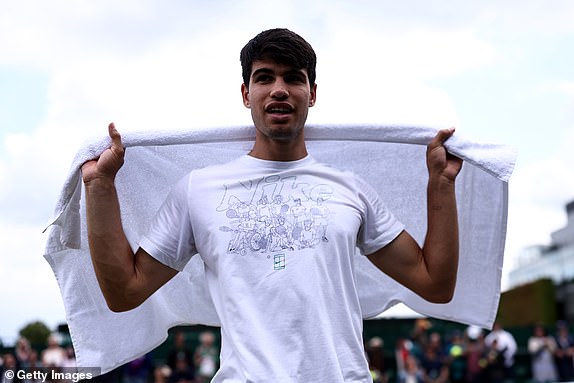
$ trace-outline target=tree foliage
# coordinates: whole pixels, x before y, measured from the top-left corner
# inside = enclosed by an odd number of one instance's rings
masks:
[[[48,338],[51,333],[50,329],[41,321],[37,321],[28,324],[20,330],[19,335],[27,339],[32,345],[37,346],[46,346]]]

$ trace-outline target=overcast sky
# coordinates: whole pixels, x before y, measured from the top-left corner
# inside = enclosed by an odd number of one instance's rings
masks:
[[[14,341],[21,326],[40,319],[53,328],[66,320],[54,275],[42,256],[46,235],[41,232],[51,215],[74,154],[87,138],[105,135],[108,122],[115,121],[120,132],[250,124],[250,114],[241,104],[239,51],[248,40],[263,29],[286,26],[302,35],[314,46],[318,56],[318,100],[309,117],[309,123],[366,122],[457,126],[457,133],[477,141],[511,144],[518,152],[518,163],[510,183],[510,204],[504,278],[515,263],[518,252],[527,245],[548,243],[550,233],[566,224],[564,205],[574,199],[574,22],[574,2],[568,0],[522,1],[392,1],[299,0],[269,1],[50,0],[0,0],[0,254],[0,337],[6,344]]]

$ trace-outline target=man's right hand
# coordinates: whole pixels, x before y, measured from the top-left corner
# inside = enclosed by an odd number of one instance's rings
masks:
[[[124,163],[124,149],[120,135],[112,122],[109,126],[109,134],[111,138],[111,146],[102,153],[98,159],[89,161],[82,165],[82,175],[85,185],[86,217],[89,247],[93,265],[100,288],[109,307],[113,311],[126,311],[138,306],[175,275],[177,271],[159,262],[144,250],[140,248],[134,253],[125,235],[121,218],[120,206],[114,180],[117,173]]]
[[[115,127],[113,121],[108,127],[109,135],[112,141],[111,146],[102,153],[98,159],[88,161],[82,165],[82,175],[84,183],[88,183],[96,179],[107,179],[113,181],[117,173],[124,163],[124,158],[125,150],[122,144],[121,136]]]

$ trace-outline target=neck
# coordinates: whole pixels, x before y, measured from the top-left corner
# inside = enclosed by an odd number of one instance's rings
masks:
[[[259,159],[274,161],[294,161],[302,159],[308,155],[303,135],[299,138],[294,140],[276,140],[256,135],[256,139],[252,149],[249,153],[249,155]]]

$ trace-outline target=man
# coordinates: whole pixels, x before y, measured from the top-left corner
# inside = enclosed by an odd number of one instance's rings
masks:
[[[503,358],[504,372],[506,379],[512,380],[514,377],[514,359],[517,349],[517,344],[513,335],[504,329],[503,325],[499,322],[495,322],[492,330],[485,338],[485,345],[501,353]]]
[[[255,143],[249,153],[228,164],[193,171],[177,184],[158,213],[134,255],[123,232],[114,178],[123,163],[124,151],[119,133],[113,124],[108,127],[113,144],[95,161],[88,161],[82,168],[86,194],[88,235],[92,259],[100,287],[111,310],[122,311],[136,307],[181,270],[193,255],[200,254],[204,263],[209,290],[222,325],[221,366],[213,382],[371,382],[362,339],[362,319],[357,292],[353,259],[357,247],[381,270],[427,300],[437,303],[449,302],[454,291],[458,261],[458,230],[454,183],[463,161],[448,154],[442,144],[455,130],[440,130],[428,147],[428,232],[422,249],[388,210],[369,185],[352,174],[318,163],[307,153],[304,131],[308,110],[316,103],[315,54],[311,46],[297,34],[282,28],[261,32],[243,48],[240,56],[243,70],[242,99],[251,112],[255,127]],[[302,241],[303,231],[315,225],[322,238],[318,241]],[[258,210],[257,205],[260,200],[281,201],[280,209]],[[315,223],[313,212],[318,203],[328,215]],[[282,245],[266,246],[271,240]]]
[[[555,341],[557,345],[555,353],[556,364],[561,381],[570,381],[574,379],[574,338],[570,333],[568,325],[565,321],[561,320],[557,322],[556,327]]]

